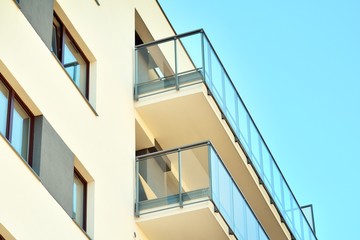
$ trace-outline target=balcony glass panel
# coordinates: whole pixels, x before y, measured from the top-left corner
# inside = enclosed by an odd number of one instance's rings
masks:
[[[170,90],[176,90],[193,84],[197,84],[201,83],[205,85],[222,112],[223,116],[251,162],[252,166],[259,176],[292,234],[300,240],[307,238],[306,234],[310,232],[311,239],[317,239],[293,194],[267,146],[230,78],[217,55],[206,35],[202,30],[198,30],[153,42],[141,45],[135,48],[136,60],[135,99],[141,98]],[[163,77],[155,75],[150,76],[151,69],[161,69]],[[164,65],[168,66],[169,71],[164,73]],[[298,213],[298,218],[294,217]],[[224,208],[226,207],[224,199]]]
[[[273,178],[272,174],[273,170],[272,171],[273,165],[272,159],[263,142],[261,140],[260,145],[261,143],[262,159],[262,171],[261,175],[265,185],[268,186],[273,186]]]
[[[312,205],[305,205],[307,206],[302,206],[301,208],[303,213],[310,224],[311,228],[315,231],[314,217],[313,213],[313,209]]]
[[[178,86],[182,85],[182,87],[196,83],[201,83],[203,78],[202,77],[202,65],[201,42],[201,35],[192,35],[181,38],[175,41],[176,51],[176,67]]]
[[[236,98],[236,93],[231,85],[227,75],[224,73],[223,81],[222,85],[224,86],[222,94],[220,100],[224,102],[224,106],[223,108],[226,116],[228,116],[228,120],[232,126],[238,126],[239,124],[239,116],[237,106],[239,103]]]
[[[269,239],[248,205],[234,181],[213,148],[210,148],[211,154],[211,165],[212,187],[212,198],[219,211],[238,239]]]
[[[151,157],[150,157],[144,161],[140,161],[137,163],[138,167],[137,178],[140,209],[155,209],[159,207],[170,207],[179,203],[179,169],[177,153],[170,153]]]
[[[200,147],[184,150],[179,153],[180,157],[181,169],[181,180],[182,192],[184,204],[191,203],[194,199],[198,200],[202,198],[209,199],[209,186],[210,188],[209,179],[209,165],[208,167],[209,160],[208,151],[207,147]]]
[[[251,139],[250,137],[251,154],[250,158],[253,160],[253,164],[255,164],[257,169],[260,169],[262,164],[261,165],[260,150],[260,146],[259,148],[260,142],[260,138],[258,134],[254,124],[251,121],[250,124],[250,133]]]
[[[136,182],[137,188],[136,215],[141,215],[194,203],[211,200],[229,227],[238,239],[269,239],[261,226],[226,168],[210,143],[206,142],[171,150],[154,153],[138,157],[136,162],[137,176]]]
[[[247,111],[244,105],[242,104],[240,99],[237,99],[238,104],[236,105],[238,106],[237,109],[239,121],[239,125],[234,126],[234,127],[236,130],[237,136],[240,140],[241,143],[243,147],[246,152],[250,152],[250,146],[248,145],[250,137],[250,120],[247,114]]]
[[[150,46],[143,48],[136,52],[137,66],[137,81],[139,89],[139,94],[151,92],[155,92],[174,89],[175,87],[176,68],[175,61],[175,41],[169,41],[159,44]]]

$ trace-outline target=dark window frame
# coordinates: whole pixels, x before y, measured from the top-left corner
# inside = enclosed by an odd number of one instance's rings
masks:
[[[74,178],[75,180],[75,176],[80,180],[84,187],[83,194],[83,217],[82,227],[84,231],[86,231],[86,227],[87,221],[86,222],[87,214],[87,184],[88,184],[86,180],[76,168],[74,168]],[[75,197],[74,195],[73,198]]]
[[[15,100],[16,100],[29,117],[30,121],[28,143],[28,154],[27,159],[23,159],[31,166],[32,166],[33,155],[33,151],[34,129],[34,123],[35,117],[29,109],[21,99],[16,93],[14,89],[11,86],[6,80],[0,72],[0,82],[4,84],[4,85],[7,89],[9,93],[8,100],[8,105],[6,121],[6,132],[4,137],[9,141],[9,142],[11,146],[13,123],[13,118],[14,106]],[[21,156],[20,152],[18,154]]]
[[[57,43],[57,47],[56,51],[52,50],[55,55],[58,59],[63,67],[65,68],[64,65],[64,55],[65,39],[65,35],[67,36],[73,45],[80,54],[81,58],[82,57],[86,64],[86,77],[85,82],[86,86],[85,91],[85,95],[84,95],[87,100],[89,100],[89,91],[90,85],[89,87],[90,81],[89,82],[90,68],[90,63],[88,59],[73,37],[59,17],[56,13],[55,11],[53,14],[53,26],[56,30],[56,34],[58,29],[60,32],[60,39],[56,38]],[[58,27],[54,22],[54,20],[56,20],[60,26],[59,25],[59,30]],[[69,76],[73,82],[74,84],[74,82],[71,76],[69,74]],[[77,86],[79,90],[80,90],[78,86]]]

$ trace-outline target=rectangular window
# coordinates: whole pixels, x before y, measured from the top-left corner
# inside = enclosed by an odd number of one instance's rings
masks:
[[[0,133],[5,136],[6,134],[7,119],[8,105],[9,91],[1,81],[0,82]]]
[[[19,102],[15,99],[14,102],[13,114],[12,123],[12,131],[11,142],[15,149],[26,159],[28,158],[28,146],[30,130],[30,116],[26,112],[21,106]]]
[[[75,169],[74,174],[73,195],[73,218],[86,232],[86,218],[87,188],[87,183],[85,179],[81,176],[79,172]]]
[[[68,31],[64,25],[54,12],[53,27],[52,46],[52,50],[62,64],[65,69],[75,84],[79,89],[82,94],[89,100],[89,62]]]
[[[32,139],[30,138],[33,128],[34,117],[29,110],[24,104],[14,91],[5,81],[0,74],[0,132],[3,136],[7,138],[11,144],[20,155],[31,165],[31,159]]]

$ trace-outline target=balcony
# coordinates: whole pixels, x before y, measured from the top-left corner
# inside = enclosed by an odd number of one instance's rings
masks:
[[[254,239],[262,240],[269,239],[256,218],[215,150],[209,141],[170,150],[152,153],[137,157],[136,166],[136,215],[140,216],[138,224],[151,239],[233,239],[231,235],[235,235],[237,239]],[[174,209],[176,213],[141,220],[144,215],[153,215],[160,212],[170,211]],[[152,230],[160,226],[160,230],[152,231]],[[162,220],[164,224],[157,222]]]
[[[135,87],[134,91],[137,109],[140,115],[157,135],[159,140],[166,144],[175,143],[174,135],[178,136],[175,142],[196,141],[210,139],[216,146],[226,165],[233,165],[234,158],[231,149],[219,145],[231,146],[225,135],[229,135],[225,127],[220,126],[213,113],[220,112],[221,118],[225,123],[233,136],[234,140],[245,156],[247,162],[253,170],[264,188],[281,219],[288,229],[293,239],[306,240],[318,239],[300,207],[270,151],[225,69],[208,39],[202,29],[184,34],[137,46],[135,50]],[[243,168],[236,171],[236,167],[228,168],[247,198],[251,198],[255,193],[247,188],[248,182],[245,184],[239,172],[244,175],[248,174]],[[274,228],[274,224],[267,223],[269,217],[262,213],[264,208],[258,207],[250,201],[249,202],[261,221],[268,226],[269,231]],[[200,93],[203,89],[212,100],[207,100]],[[182,133],[191,124],[192,129]],[[171,136],[170,132],[175,132]],[[188,122],[187,126],[184,122]]]

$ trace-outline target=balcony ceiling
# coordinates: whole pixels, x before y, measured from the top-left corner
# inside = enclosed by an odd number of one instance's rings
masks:
[[[195,204],[194,205],[184,206],[184,208],[176,208],[162,211],[141,216],[136,222],[149,239],[166,240],[182,240],[186,239],[207,240],[211,239],[224,240],[235,239],[234,235],[229,235],[227,226],[218,213],[213,213],[213,204],[209,201]]]
[[[246,158],[238,144],[234,140],[234,136],[225,121],[221,118],[221,114],[215,102],[207,93],[205,85],[201,84],[197,84],[175,91],[175,90],[143,98],[136,102],[135,106],[137,113],[141,118],[143,123],[138,126],[146,128],[148,132],[156,139],[163,149],[168,149],[184,145],[210,140],[217,151],[258,218],[262,224],[270,239],[290,239],[290,234],[285,225],[280,221],[280,217],[274,206],[270,204],[269,198],[263,187],[259,183],[257,177],[251,167],[247,163]],[[138,138],[136,145],[141,146],[145,144],[139,142],[142,138]]]

